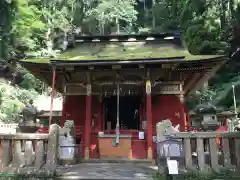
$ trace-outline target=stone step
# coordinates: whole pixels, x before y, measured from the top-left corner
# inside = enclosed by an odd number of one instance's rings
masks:
[[[84,180],[91,179],[104,179],[121,180],[119,179],[127,180],[144,179],[148,180],[152,180],[152,178],[153,174],[157,172],[156,171],[153,167],[152,165],[149,165],[141,163],[136,164],[134,163],[81,163],[81,164],[58,167],[57,170],[58,177],[57,179],[61,180],[80,179]]]
[[[140,164],[138,163],[145,164],[155,164],[155,161],[143,159],[141,160],[135,160],[119,159],[92,159],[84,160],[86,159],[82,159],[81,158],[80,163],[127,163]]]
[[[56,180],[104,180],[102,179],[107,180],[140,180],[138,179],[147,180],[151,180],[153,179],[148,177],[140,178],[142,177],[137,178],[127,177],[92,177],[76,176],[59,176],[61,177],[57,177]]]

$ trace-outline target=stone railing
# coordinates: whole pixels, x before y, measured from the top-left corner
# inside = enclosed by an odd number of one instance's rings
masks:
[[[210,170],[220,171],[218,170],[223,169],[233,169],[240,168],[240,132],[230,132],[226,133],[212,132],[178,132],[170,135],[166,135],[167,139],[174,140],[182,140],[181,143],[183,143],[183,149],[184,155],[181,159],[180,165],[180,169],[187,170],[197,170],[202,172]]]
[[[3,134],[0,134],[1,145],[0,152],[1,157],[0,158],[0,173],[28,174],[42,173],[48,175],[55,174],[58,161],[59,126],[55,124],[50,126],[50,130],[48,134],[30,133]]]

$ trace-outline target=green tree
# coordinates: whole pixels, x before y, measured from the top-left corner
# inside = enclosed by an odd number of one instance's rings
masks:
[[[99,23],[100,31],[103,35],[104,33],[104,29],[106,24],[110,24],[113,23],[116,27],[116,33],[120,35],[120,22],[125,23],[127,27],[131,27],[133,24],[137,19],[137,10],[136,12],[135,7],[136,3],[135,0],[99,0],[98,5],[94,8],[92,9],[87,12],[88,17],[93,18],[95,18]]]
[[[29,99],[33,99],[34,100],[37,96],[38,93],[37,92],[33,90],[29,90],[21,89],[20,88],[11,86],[7,84],[3,84],[1,85],[0,86],[0,121],[3,122],[7,123],[12,122],[18,122],[20,118],[20,116],[19,115],[22,109]]]
[[[14,40],[13,37],[11,33],[12,25],[12,21],[14,21],[14,18],[16,10],[17,4],[16,6],[16,1],[8,0],[3,0],[1,1],[0,2],[0,60],[2,61],[6,61],[9,59],[9,55],[12,49],[11,50],[11,45],[12,45]]]
[[[16,51],[20,49],[20,53],[28,51],[37,50],[41,47],[41,42],[40,44],[39,39],[43,37],[45,31],[46,25],[42,20],[42,12],[40,8],[36,5],[37,0],[20,0],[22,1],[17,1],[17,10],[15,14],[15,18],[12,25],[12,33],[14,34],[15,42],[15,47]]]
[[[190,0],[156,0],[150,1],[142,0],[140,1],[132,0],[43,0],[2,0],[0,3],[0,60],[7,62],[10,60],[17,60],[29,54],[36,56],[57,56],[57,49],[65,49],[67,45],[67,34],[77,30],[82,34],[94,34],[99,33],[104,34],[119,33],[123,31],[127,33],[136,32],[154,32],[156,33],[181,31],[187,46],[190,52],[196,54],[226,54],[230,48],[230,39],[234,37],[235,41],[233,41],[231,51],[235,51],[239,47],[240,37],[239,33],[240,17],[240,3],[235,0],[200,0],[196,1]],[[41,82],[37,80],[28,72],[22,69],[18,70],[19,65],[14,65],[12,69],[17,72],[21,71],[24,80],[20,85],[19,91],[23,89],[29,90],[33,89],[38,92],[42,92],[44,89]],[[223,81],[224,77],[228,77],[228,72],[233,72],[227,68],[213,80],[214,90],[218,92],[231,84],[236,75],[229,77],[228,82]],[[206,90],[200,90],[195,97],[204,96]]]

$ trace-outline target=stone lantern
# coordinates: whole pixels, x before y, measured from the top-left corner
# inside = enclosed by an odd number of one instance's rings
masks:
[[[217,116],[217,112],[216,108],[212,105],[208,103],[204,103],[206,104],[201,104],[197,106],[195,110],[196,116],[198,116],[200,118],[201,124],[202,129],[206,131],[215,131],[220,124],[218,121]]]
[[[37,121],[37,116],[43,114],[43,112],[42,111],[38,111],[36,107],[33,106],[33,102],[31,99],[28,104],[24,107],[21,114],[22,114],[23,118],[22,122],[19,123],[19,128],[20,132],[25,133],[35,133],[39,129],[40,125]]]

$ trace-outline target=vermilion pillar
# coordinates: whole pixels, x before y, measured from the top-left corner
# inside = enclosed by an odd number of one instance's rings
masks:
[[[90,146],[91,134],[91,120],[92,102],[91,88],[91,84],[88,84],[87,87],[86,103],[85,124],[85,136],[84,140],[85,144],[84,155],[85,159],[89,159]]]
[[[152,160],[152,134],[153,136],[152,129],[152,107],[151,90],[151,83],[148,79],[146,82],[146,110],[147,126],[147,147],[148,151],[147,155],[149,160]]]

